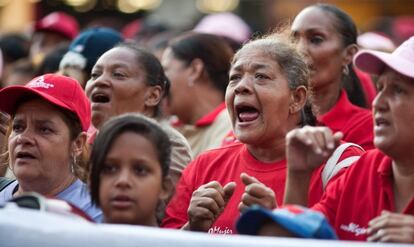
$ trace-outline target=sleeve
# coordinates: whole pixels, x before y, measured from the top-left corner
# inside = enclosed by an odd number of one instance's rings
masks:
[[[166,228],[173,228],[178,229],[182,227],[188,220],[187,212],[190,200],[195,187],[194,183],[196,175],[196,166],[197,159],[188,165],[184,170],[180,179],[177,185],[175,194],[169,203],[167,207],[165,216],[162,222],[161,227]]]
[[[342,176],[338,177],[336,180],[331,182],[330,186],[328,186],[320,201],[314,205],[313,204],[312,209],[316,210],[322,213],[328,218],[329,222],[331,225],[335,225],[335,216],[337,212],[335,211],[337,210],[342,193],[343,189],[344,188],[348,173],[345,172]]]

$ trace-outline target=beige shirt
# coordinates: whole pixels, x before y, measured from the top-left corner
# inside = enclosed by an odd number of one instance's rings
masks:
[[[226,109],[223,109],[217,116],[214,120],[210,125],[202,126],[188,125],[184,125],[177,127],[177,130],[181,132],[187,139],[191,147],[193,154],[194,159],[198,154],[204,151],[214,148],[222,146],[223,141],[226,136],[232,129],[230,119]]]

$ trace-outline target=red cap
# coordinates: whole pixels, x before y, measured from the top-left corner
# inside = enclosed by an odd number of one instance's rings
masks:
[[[21,85],[10,86],[0,90],[0,110],[10,114],[14,114],[18,105],[21,99],[30,95],[36,95],[53,104],[71,111],[77,115],[81,123],[83,131],[87,131],[90,125],[91,119],[91,115],[90,104],[88,99],[79,83],[73,79],[65,76],[54,74],[47,74],[40,76],[33,79],[27,84],[23,86]]]
[[[54,12],[44,17],[35,24],[35,31],[46,31],[58,33],[66,37],[71,40],[76,37],[79,31],[79,27],[77,22],[75,18],[62,12]]]

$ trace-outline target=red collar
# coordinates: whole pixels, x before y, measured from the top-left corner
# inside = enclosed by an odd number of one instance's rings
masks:
[[[345,91],[346,90],[342,90],[339,98],[334,107],[329,111],[328,112],[317,117],[318,122],[330,127],[331,129],[335,131],[342,130],[352,114],[355,110],[360,111],[359,107],[356,106],[352,104],[349,100]]]
[[[207,114],[196,121],[195,126],[200,127],[211,125],[215,120],[220,113],[226,108],[225,103],[223,102],[212,111]]]

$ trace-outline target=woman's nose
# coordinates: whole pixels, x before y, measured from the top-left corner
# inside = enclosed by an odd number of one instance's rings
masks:
[[[235,94],[246,94],[250,92],[251,92],[251,79],[244,77],[239,81],[234,90],[235,90]]]
[[[34,142],[34,138],[32,132],[28,130],[25,130],[25,131],[17,135],[16,140],[17,144],[23,144],[21,145],[29,144],[33,144]]]

